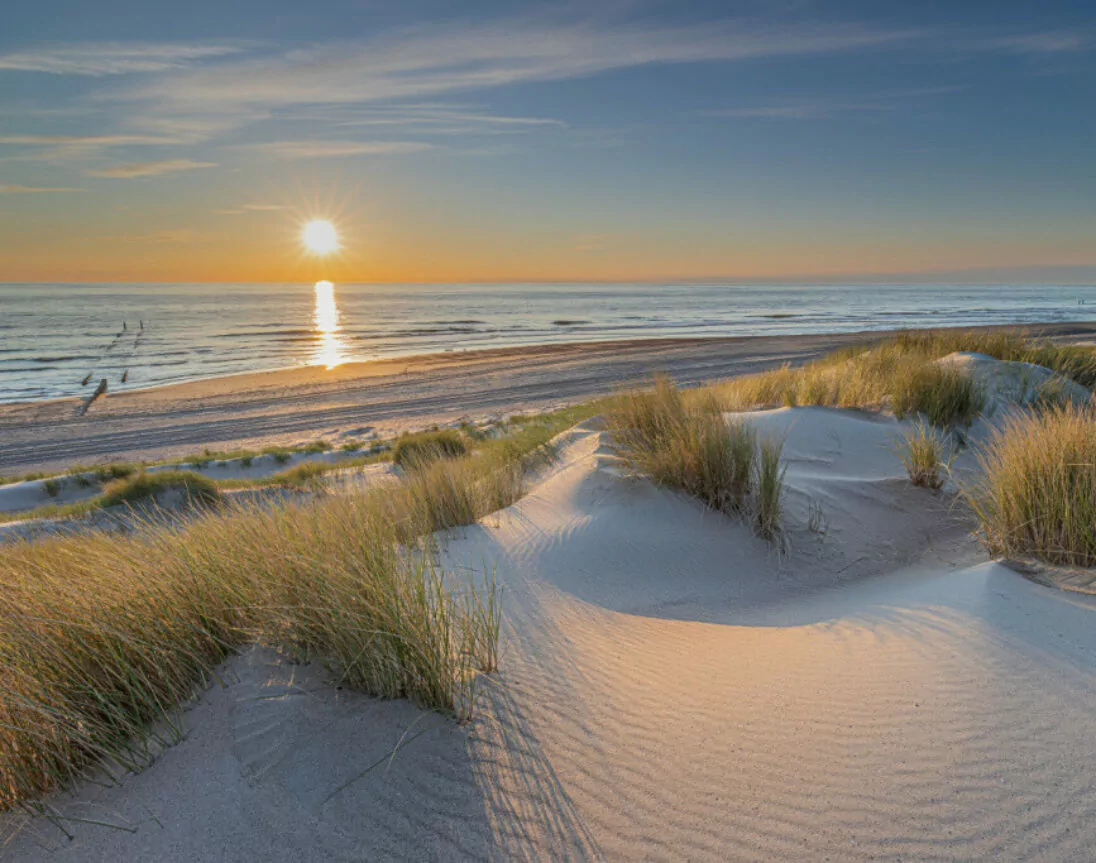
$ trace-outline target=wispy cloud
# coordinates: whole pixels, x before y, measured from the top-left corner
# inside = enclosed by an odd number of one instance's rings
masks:
[[[491,135],[518,134],[546,128],[567,128],[567,122],[553,118],[498,115],[476,105],[437,103],[421,103],[392,106],[346,105],[328,106],[311,106],[278,112],[279,119],[319,121],[343,128],[407,129],[430,135]]]
[[[196,169],[217,167],[217,163],[196,161],[188,159],[171,159],[158,161],[130,163],[99,169],[89,169],[85,172],[88,176],[107,178],[132,178],[162,175]]]
[[[0,194],[28,194],[51,193],[80,192],[85,191],[84,189],[69,187],[54,187],[32,186],[13,184],[0,184]]]
[[[559,24],[535,18],[518,18],[474,25],[422,27],[384,33],[370,40],[320,44],[284,51],[260,43],[101,43],[49,46],[0,54],[0,69],[91,76],[127,76],[124,84],[107,86],[94,94],[107,115],[120,116],[118,134],[80,141],[43,140],[45,136],[21,136],[28,152],[9,158],[56,159],[94,155],[94,149],[127,144],[198,144],[217,140],[243,128],[269,120],[282,124],[276,140],[249,146],[286,159],[347,157],[420,152],[437,145],[421,139],[442,136],[492,136],[566,127],[557,118],[513,116],[450,101],[455,93],[482,92],[509,85],[570,79],[641,66],[820,55],[875,49],[917,37],[918,31],[856,24],[768,24],[755,21],[719,21],[685,28],[614,22]],[[92,176],[121,177],[147,176],[199,166],[182,159],[88,170]],[[322,133],[310,128],[307,140],[297,140],[292,122],[318,116]],[[371,130],[384,140],[363,141],[349,129]]]
[[[88,76],[97,76],[157,72],[183,67],[194,62],[237,53],[244,49],[243,45],[221,44],[130,43],[88,43],[84,44],[46,45],[37,48],[0,54],[0,70],[12,70]]]
[[[285,205],[257,203],[249,203],[234,209],[217,209],[212,212],[223,215],[236,215],[245,214],[249,212],[258,212],[277,211],[286,209]]]
[[[65,161],[86,159],[110,148],[132,146],[158,146],[179,143],[171,138],[142,134],[74,135],[22,134],[0,135],[0,148],[13,148],[12,152],[0,149],[4,154],[0,158],[9,161]]]
[[[275,56],[229,60],[206,67],[190,69],[130,90],[128,96],[179,106],[274,106],[347,103],[374,103],[382,100],[413,99],[520,83],[578,78],[606,71],[647,65],[826,54],[879,47],[912,37],[916,31],[874,28],[859,24],[782,26],[719,22],[697,27],[657,28],[634,26],[554,25],[518,20],[469,28],[417,29],[363,43],[315,46]]]
[[[434,147],[429,143],[410,141],[306,141],[280,141],[241,145],[241,148],[251,149],[277,157],[290,159],[343,157],[369,155],[391,155],[421,152]]]
[[[35,145],[49,145],[83,147],[120,146],[124,145],[174,143],[169,139],[145,135],[118,134],[110,135],[59,135],[20,134],[16,135],[0,135],[0,144]]]
[[[701,112],[703,116],[756,119],[796,120],[809,120],[828,119],[842,114],[862,112],[883,112],[897,110],[906,100],[954,92],[964,88],[953,86],[887,91],[848,99],[818,98],[772,102],[762,105],[715,109]]]
[[[1084,32],[1068,30],[1058,30],[1022,34],[985,40],[976,44],[974,47],[1011,53],[1037,55],[1048,55],[1078,52],[1093,47],[1094,43],[1092,35]]]

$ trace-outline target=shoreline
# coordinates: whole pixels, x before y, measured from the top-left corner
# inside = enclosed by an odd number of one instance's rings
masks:
[[[368,428],[382,436],[454,421],[541,410],[596,397],[664,371],[684,386],[754,372],[788,363],[800,364],[841,347],[894,335],[896,329],[839,333],[555,343],[524,347],[446,352],[342,364],[330,370],[322,366],[306,366],[201,379],[110,394],[98,400],[84,416],[74,416],[79,397],[0,404],[0,474],[67,468],[74,464],[183,457],[203,450],[283,445],[324,438],[334,442],[347,432]],[[983,331],[1017,330],[1056,339],[1096,338],[1096,321],[961,328]]]

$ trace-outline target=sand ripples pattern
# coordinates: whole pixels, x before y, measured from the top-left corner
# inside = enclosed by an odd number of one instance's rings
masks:
[[[887,432],[873,423],[840,428],[843,443],[789,468],[790,491],[829,495],[838,538],[868,520],[885,551],[850,569],[848,552],[826,553],[796,533],[791,554],[780,559],[743,527],[619,470],[594,430],[570,434],[562,460],[519,505],[444,538],[443,558],[451,567],[494,567],[505,592],[501,671],[481,685],[476,720],[462,727],[399,701],[383,702],[337,691],[321,672],[259,650],[235,659],[227,687],[215,687],[188,716],[189,737],[145,772],[114,788],[88,787],[57,805],[72,815],[124,818],[136,833],[82,827],[73,843],[51,841],[55,860],[208,859],[331,860],[387,859],[1084,860],[1096,849],[1096,610],[1087,601],[1040,587],[995,563],[972,564],[969,542],[924,544],[924,530],[935,519],[939,536],[955,530],[945,507],[914,518],[899,507],[878,508],[880,489],[891,488],[882,456],[864,457],[859,489],[849,453],[875,453],[863,435]],[[40,859],[47,829],[36,824],[8,847],[11,860]]]

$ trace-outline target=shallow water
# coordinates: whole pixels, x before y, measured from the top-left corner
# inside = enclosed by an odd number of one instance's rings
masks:
[[[308,364],[334,365],[348,361],[445,351],[565,342],[674,337],[794,334],[917,327],[1077,321],[1096,319],[1096,286],[810,285],[778,286],[648,284],[375,285],[318,283],[311,284],[0,284],[0,403],[84,394],[104,377],[112,392],[207,377]]]

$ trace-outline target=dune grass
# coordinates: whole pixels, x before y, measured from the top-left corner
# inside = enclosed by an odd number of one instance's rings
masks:
[[[980,352],[1001,360],[1027,362],[1045,367],[1090,389],[1096,388],[1096,351],[1089,347],[1058,344],[1049,340],[1029,337],[1023,330],[1006,330],[992,332],[944,329],[945,330],[910,331],[897,334],[892,340],[895,350],[908,355],[917,355],[935,359],[957,351]]]
[[[213,505],[221,501],[221,493],[213,481],[197,473],[190,471],[171,470],[154,472],[141,471],[113,481],[104,486],[103,493],[97,502],[101,508],[123,504],[133,504],[152,499],[169,490],[179,490],[188,504]]]
[[[174,743],[179,733],[177,705],[201,689],[219,663],[247,644],[260,643],[327,664],[341,684],[376,696],[408,698],[421,706],[465,718],[472,713],[477,675],[497,668],[500,619],[497,588],[489,573],[480,585],[439,570],[427,536],[438,530],[469,524],[516,501],[523,491],[525,470],[546,439],[593,409],[584,407],[547,414],[506,445],[487,440],[476,454],[416,464],[397,485],[294,503],[205,511],[186,523],[147,523],[125,535],[93,533],[10,544],[0,551],[0,808],[32,800],[75,779],[90,764],[115,763],[134,770],[148,763],[158,745]]]
[[[898,418],[920,415],[939,428],[967,425],[980,414],[985,404],[985,393],[961,370],[942,367],[934,361],[954,352],[980,352],[1001,360],[1039,364],[1088,388],[1096,387],[1096,350],[1030,338],[1020,331],[985,332],[965,330],[906,331],[871,344],[845,348],[796,369],[789,366],[740,378],[709,388],[724,410],[743,410],[777,406],[818,405],[847,408],[890,409]],[[1049,390],[1040,403],[1059,403],[1064,399]]]
[[[995,432],[980,456],[981,479],[964,490],[980,522],[982,539],[990,553],[1019,558],[1032,557],[1057,565],[1096,566],[1096,416],[1091,409],[1066,405],[1012,416]]]
[[[612,403],[605,417],[616,446],[625,459],[656,482],[685,491],[713,509],[732,515],[744,515],[752,509],[755,525],[761,535],[773,540],[779,530],[780,500],[783,489],[783,469],[780,465],[781,443],[761,439],[744,423],[727,423],[717,409],[717,404],[700,392],[683,393],[668,378],[659,377],[650,390],[635,389],[621,393]]]
[[[520,462],[525,469],[537,467],[549,460],[551,453],[546,443],[558,433],[604,410],[605,400],[599,400],[520,418],[500,427],[497,436],[480,435],[469,440],[468,447],[473,447],[476,454],[498,459]],[[335,460],[306,462],[264,477],[223,479],[209,478],[220,492],[273,487],[303,489],[318,487],[326,474],[342,472],[392,459],[392,453],[385,444],[373,442],[366,451],[341,457]],[[79,518],[112,503],[101,494],[84,500],[66,504],[45,504],[30,510],[0,513],[0,523],[23,520]],[[94,467],[79,466],[71,469],[81,487],[89,487],[98,481],[130,476],[145,469],[141,464],[116,463]],[[262,455],[280,454],[279,463],[289,462],[293,452],[315,453],[325,451],[321,445],[291,451],[279,448],[268,448]],[[240,459],[248,467],[256,452],[242,450],[227,454]]]
[[[844,350],[797,368],[785,367],[756,375],[746,376],[712,387],[711,392],[724,410],[745,410],[761,407],[810,405],[848,408],[889,409],[899,418],[921,414],[936,426],[968,425],[980,414],[985,402],[985,395],[974,381],[962,371],[937,364],[932,354],[907,350],[893,339],[870,348]]]
[[[901,441],[895,443],[895,450],[902,462],[913,485],[934,490],[941,489],[946,479],[947,471],[953,459],[947,455],[947,446],[944,437],[936,428],[925,422],[919,421],[906,431]]]
[[[497,607],[489,585],[486,598],[441,572],[425,550],[401,546],[389,520],[391,504],[376,495],[334,497],[309,506],[290,505],[225,514],[211,513],[178,529],[155,525],[130,536],[91,534],[5,548],[0,568],[0,807],[31,799],[69,782],[89,763],[110,760],[135,769],[150,761],[149,727],[156,724],[154,743],[167,744],[177,737],[176,705],[196,692],[229,654],[250,642],[268,643],[306,659],[323,659],[343,685],[381,697],[406,697],[425,707],[464,716],[471,707],[470,686],[477,670],[495,665],[493,639],[497,637]],[[414,493],[432,495],[432,487],[419,487]]]
[[[402,466],[410,466],[440,459],[457,457],[465,454],[468,449],[465,439],[460,432],[450,429],[443,429],[402,435],[397,439],[392,455],[393,463]]]
[[[756,472],[756,493],[755,526],[759,536],[774,542],[780,533],[782,512],[782,501],[786,468],[781,459],[784,440],[770,439],[761,439],[759,445]]]

